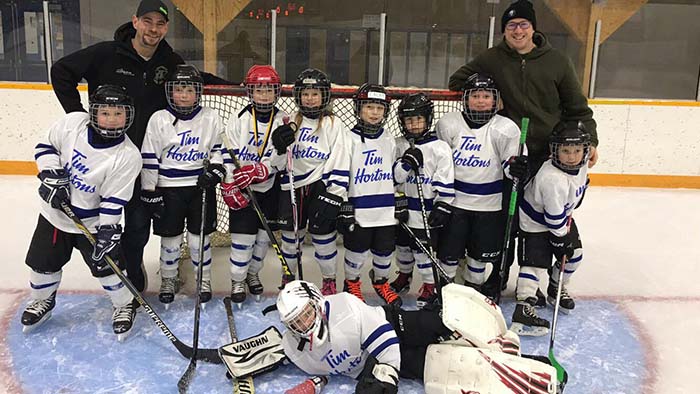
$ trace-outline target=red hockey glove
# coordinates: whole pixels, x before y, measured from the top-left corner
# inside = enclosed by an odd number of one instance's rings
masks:
[[[259,183],[267,180],[269,173],[267,166],[259,163],[253,163],[255,164],[246,165],[233,171],[233,180],[232,184],[243,190],[251,184]]]
[[[249,197],[242,193],[240,189],[236,185],[232,183],[221,183],[221,191],[224,202],[228,205],[230,209],[235,210],[239,210],[247,207],[250,201]]]

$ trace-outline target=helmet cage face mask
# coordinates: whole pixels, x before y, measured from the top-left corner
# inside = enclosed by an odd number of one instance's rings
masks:
[[[98,103],[90,103],[89,107],[90,111],[90,125],[101,137],[112,139],[120,138],[129,128],[133,122],[134,118],[134,106],[130,105]],[[101,110],[104,109],[117,109],[125,113],[125,121],[124,126],[112,128],[101,127],[98,122],[98,117]]]
[[[318,118],[320,114],[328,109],[330,102],[330,91],[328,87],[319,85],[314,82],[316,80],[307,80],[303,86],[294,86],[294,99],[300,112],[305,116],[311,118]],[[302,103],[302,98],[303,92],[307,89],[319,89],[321,96],[321,102],[319,106],[304,106]]]
[[[550,137],[550,144],[549,142],[551,160],[554,165],[559,168],[566,171],[574,171],[579,169],[586,165],[590,154],[591,136],[586,130],[582,122],[570,121],[560,121],[554,128]],[[583,155],[580,161],[573,165],[564,163],[560,160],[559,155],[560,149],[567,146],[582,146],[583,150]]]
[[[463,104],[464,108],[463,111],[468,120],[480,125],[488,123],[496,114],[498,111],[498,104],[500,96],[498,89],[492,88],[474,88],[465,90],[463,97]],[[469,103],[469,99],[472,94],[477,94],[480,92],[490,93],[494,99],[492,105],[489,109],[483,110],[478,110],[470,108]]]
[[[172,80],[165,83],[166,96],[169,106],[176,112],[183,115],[187,115],[193,112],[200,107],[203,87],[201,82],[189,81],[182,81]],[[191,89],[194,93],[195,99],[191,105],[178,105],[175,101],[175,95],[177,95],[176,89],[179,90],[181,89],[186,90]]]
[[[298,338],[307,338],[315,332],[316,332],[318,327],[321,323],[321,314],[318,308],[309,300],[299,312],[283,322],[287,328],[293,332]]]
[[[575,171],[587,165],[590,152],[590,141],[558,141],[552,141],[550,144],[550,152],[552,161],[555,166],[563,170]],[[571,165],[564,163],[560,160],[559,153],[560,149],[569,146],[582,146],[583,150],[583,154],[582,158],[578,163]]]
[[[312,345],[317,345],[325,342],[329,336],[326,318],[322,308],[323,298],[318,288],[312,283],[297,280],[287,284],[278,295],[276,305],[279,312],[281,321],[290,331],[293,336],[299,339],[304,339],[312,343]]]
[[[246,90],[250,103],[256,111],[265,113],[270,111],[274,108],[277,103],[280,96],[281,88],[281,83],[275,83],[257,82],[250,84],[246,84]],[[256,102],[254,98],[254,91],[257,89],[267,90],[268,89],[272,91],[273,97],[272,101],[268,103]]]
[[[409,140],[419,140],[425,137],[431,130],[434,114],[434,105],[424,94],[420,93],[407,96],[401,101],[397,110],[397,117],[399,122],[399,126],[405,138]],[[418,134],[411,133],[405,124],[405,119],[414,116],[423,116],[425,120],[425,126],[422,132]]]

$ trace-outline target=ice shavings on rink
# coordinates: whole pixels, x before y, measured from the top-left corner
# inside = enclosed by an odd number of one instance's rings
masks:
[[[25,393],[172,393],[177,391],[176,384],[188,364],[145,313],[139,312],[132,334],[125,343],[118,343],[111,329],[111,304],[106,297],[94,294],[63,294],[59,293],[53,315],[43,326],[28,334],[23,334],[19,318],[24,304],[20,304],[9,325],[6,342],[9,348],[15,377]],[[571,379],[565,393],[639,393],[646,375],[643,343],[637,337],[634,325],[616,303],[597,300],[582,300],[577,302],[575,315],[560,317],[555,352],[558,359],[568,370]],[[169,311],[165,311],[155,296],[146,297],[180,341],[190,344],[192,340],[193,297],[178,295]],[[236,326],[240,338],[253,336],[273,324],[282,330],[275,311],[263,317],[261,310],[275,300],[268,295],[260,304],[248,299],[241,311],[234,307]],[[200,346],[217,347],[230,341],[225,312],[220,298],[214,298],[201,316]],[[225,366],[199,362],[190,392],[197,393],[231,393],[231,383],[225,376]],[[255,379],[256,393],[281,393],[304,380],[307,376],[294,366],[288,365]],[[522,337],[523,352],[547,355],[549,336],[535,338]],[[333,376],[324,393],[353,393],[356,382],[350,378]],[[399,393],[423,393],[421,384],[416,381],[401,380]],[[506,299],[503,306],[506,318],[509,322],[514,306],[512,300]],[[537,310],[541,317],[551,318],[552,308]]]

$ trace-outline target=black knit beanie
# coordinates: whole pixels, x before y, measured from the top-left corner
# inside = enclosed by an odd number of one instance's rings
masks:
[[[506,25],[511,19],[522,18],[528,20],[532,25],[534,30],[536,30],[536,17],[535,12],[533,6],[531,2],[527,0],[518,0],[510,5],[505,11],[501,20],[502,34],[505,30]]]

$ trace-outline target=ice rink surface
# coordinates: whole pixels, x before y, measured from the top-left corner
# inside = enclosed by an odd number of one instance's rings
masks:
[[[555,353],[572,377],[566,393],[697,393],[695,379],[699,366],[700,341],[695,339],[700,329],[700,288],[697,284],[700,268],[700,190],[673,190],[593,187],[588,190],[584,204],[575,214],[584,245],[584,262],[572,280],[570,291],[578,300],[574,313],[560,317]],[[28,269],[23,262],[38,215],[37,179],[29,176],[0,176],[0,207],[5,228],[2,241],[4,270],[0,279],[0,391],[10,393],[176,393],[176,383],[188,364],[144,312],[138,314],[132,337],[119,344],[111,330],[111,304],[76,252],[66,267],[52,318],[42,327],[29,334],[22,334],[19,317],[28,297]],[[154,295],[158,288],[158,237],[151,237],[145,257],[150,279],[148,300],[180,340],[191,344],[193,307],[191,271],[187,269],[187,285],[168,312],[163,309]],[[225,314],[220,298],[229,291],[227,248],[214,249],[214,289],[217,296],[202,314],[200,344],[212,348],[230,342]],[[259,304],[249,299],[241,310],[234,310],[239,337],[249,337],[274,324],[281,328],[274,312],[264,318],[259,311],[274,300],[271,293]],[[223,366],[199,362],[191,392],[204,393],[232,393]],[[303,372],[292,366],[286,366],[255,380],[257,393],[280,393],[305,379]],[[279,284],[279,265],[272,251],[267,257],[262,279],[269,292]],[[546,355],[549,336],[523,339],[523,352]],[[355,381],[334,376],[325,393],[352,393]],[[502,306],[506,320],[510,323],[516,274],[514,266]],[[306,280],[319,281],[321,277],[309,250],[304,254]],[[419,382],[401,381],[399,393],[422,393]],[[539,310],[540,316],[551,319],[552,308]],[[372,292],[364,275],[366,294]],[[420,285],[414,282],[412,295]]]

